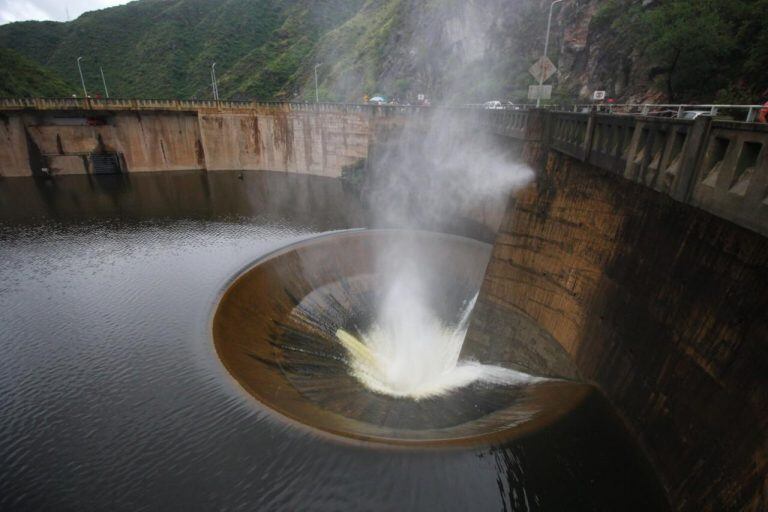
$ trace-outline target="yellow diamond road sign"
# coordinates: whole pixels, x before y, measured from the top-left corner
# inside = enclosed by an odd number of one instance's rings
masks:
[[[543,81],[547,80],[558,70],[555,66],[547,56],[542,56],[539,60],[534,63],[529,69],[529,71],[533,77],[537,80],[542,79],[542,73],[543,75]]]

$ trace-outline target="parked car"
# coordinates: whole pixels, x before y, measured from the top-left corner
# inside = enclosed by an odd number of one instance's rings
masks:
[[[499,109],[504,109],[504,106],[502,102],[497,100],[491,100],[493,101],[488,101],[483,104],[483,108],[486,109],[494,110]]]
[[[694,120],[702,116],[710,116],[712,112],[703,110],[692,110],[688,111],[684,111],[681,115],[677,116],[682,119]]]

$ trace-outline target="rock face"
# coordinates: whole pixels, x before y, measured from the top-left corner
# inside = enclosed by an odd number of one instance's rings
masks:
[[[415,0],[381,1],[367,3],[359,14],[320,41],[317,60],[327,63],[321,74],[321,87],[336,99],[359,100],[366,94],[370,96],[381,94],[413,101],[419,93],[435,99],[477,102],[493,99],[513,99],[518,102],[526,102],[527,88],[535,82],[528,69],[542,54],[550,3],[537,0],[436,1],[427,3]],[[642,99],[656,95],[644,64],[626,46],[625,38],[597,15],[607,0],[570,0],[555,7],[549,55],[558,68],[556,75],[548,81],[555,86],[555,97],[588,100],[594,90],[607,90],[608,96],[618,99]],[[308,76],[304,91],[314,88],[314,76]]]
[[[508,36],[515,31],[510,27],[527,2],[508,3],[501,0],[459,2],[452,0],[429,2],[414,0],[369,2],[360,14],[325,38],[318,49],[318,60],[329,63],[329,68],[324,71],[323,86],[338,98],[354,99],[381,94],[406,100],[415,100],[419,93],[434,99],[458,97],[479,99],[505,88],[495,86],[495,80],[504,79],[509,64],[518,51],[509,48],[516,41]],[[310,78],[305,87],[315,87]]]
[[[561,93],[569,97],[589,100],[594,90],[605,90],[608,97],[622,101],[643,102],[663,99],[663,94],[655,88],[653,81],[649,79],[649,66],[640,59],[636,50],[627,48],[624,39],[625,34],[618,33],[611,28],[608,22],[601,20],[597,16],[601,7],[608,3],[604,0],[576,0],[563,5],[557,17],[556,33],[559,38],[559,71],[556,78],[557,87]]]

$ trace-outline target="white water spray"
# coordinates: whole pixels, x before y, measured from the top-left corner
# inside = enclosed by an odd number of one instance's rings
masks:
[[[392,286],[386,296],[376,323],[359,339],[340,328],[335,335],[348,352],[350,369],[353,375],[372,391],[397,397],[420,399],[441,395],[476,382],[506,385],[515,385],[534,382],[541,379],[503,367],[458,360],[468,327],[470,314],[477,299],[477,294],[463,309],[460,320],[457,325],[446,325],[425,306],[426,302],[418,289],[419,280],[407,280],[399,279]]]
[[[456,225],[477,224],[495,231],[511,193],[524,187],[534,179],[534,172],[526,165],[516,160],[510,147],[500,142],[495,132],[488,128],[494,113],[459,109],[437,109],[412,118],[400,129],[384,130],[372,157],[367,187],[375,227],[423,230],[452,233]],[[379,305],[373,325],[358,338],[340,328],[335,335],[347,351],[351,372],[369,389],[388,395],[418,399],[439,395],[478,382],[511,385],[528,383],[539,379],[510,369],[459,359],[475,300],[469,301],[457,323],[448,326],[431,308],[425,290],[435,287],[429,272],[439,254],[426,254],[423,247],[405,242],[387,247],[376,254],[379,274],[391,279],[383,303]],[[450,58],[443,56],[434,64],[446,70],[442,96],[462,103],[469,100],[465,93],[477,86],[478,74],[467,70],[479,69],[492,46],[485,36],[496,24],[494,10],[480,0],[452,2],[439,34],[431,35],[431,40],[449,42]]]

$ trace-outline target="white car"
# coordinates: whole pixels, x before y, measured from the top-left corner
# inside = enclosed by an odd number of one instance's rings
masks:
[[[499,109],[504,109],[504,106],[502,102],[497,100],[492,100],[494,101],[488,101],[483,104],[483,108],[486,109],[494,110]]]
[[[695,110],[685,111],[678,117],[682,119],[694,120],[699,117],[706,116],[711,116],[711,111]]]

